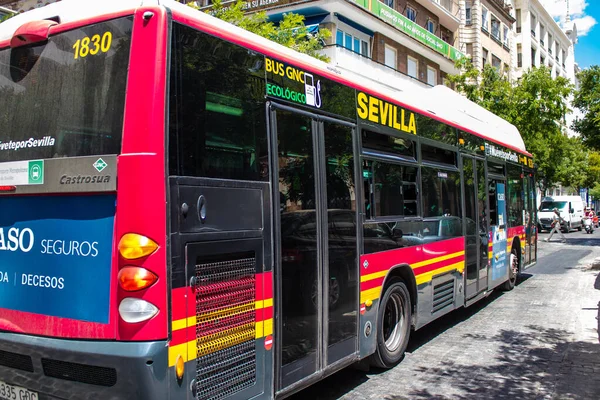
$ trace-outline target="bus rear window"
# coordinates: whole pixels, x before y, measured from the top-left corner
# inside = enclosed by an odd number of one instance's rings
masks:
[[[116,154],[120,153],[124,106],[132,24],[132,17],[127,17],[87,26],[52,36],[44,43],[12,49],[8,48],[0,50],[0,162],[107,154]]]

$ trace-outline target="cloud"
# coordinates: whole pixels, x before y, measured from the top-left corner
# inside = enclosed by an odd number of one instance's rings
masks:
[[[578,36],[586,36],[589,31],[597,24],[597,22],[594,17],[590,16],[583,16],[585,17],[578,18],[574,18],[573,21],[576,24]]]
[[[588,1],[584,0],[569,0],[569,13],[572,21],[576,23],[577,26],[578,36],[584,36],[596,25],[597,21],[591,16],[586,14],[585,10],[588,5]],[[567,9],[566,0],[539,0],[553,18],[558,21],[561,26],[563,26],[566,19]]]

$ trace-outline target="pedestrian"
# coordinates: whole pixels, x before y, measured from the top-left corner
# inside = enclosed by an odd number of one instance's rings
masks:
[[[561,242],[565,243],[566,239],[561,229],[561,223],[565,222],[563,218],[561,217],[559,212],[557,208],[553,208],[553,213],[554,211],[552,225],[553,228],[548,238],[544,239],[547,242],[551,239],[554,234],[555,233],[556,233],[560,234],[561,238]]]

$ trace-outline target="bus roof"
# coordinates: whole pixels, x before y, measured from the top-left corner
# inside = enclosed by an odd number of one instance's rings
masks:
[[[227,32],[228,37],[232,36],[252,48],[263,49],[272,55],[280,57],[283,61],[299,64],[309,70],[377,96],[400,104],[421,113],[522,153],[528,154],[521,136],[515,126],[467,99],[463,96],[442,85],[429,88],[422,88],[410,82],[394,89],[380,83],[376,79],[341,70],[307,55],[298,53],[288,48],[248,32],[173,0],[65,0],[20,14],[0,24],[0,43],[10,40],[17,28],[29,21],[46,19],[59,16],[61,24],[81,20],[92,19],[101,15],[121,13],[142,6],[152,6],[161,5],[200,22],[203,26],[210,27],[217,32]]]

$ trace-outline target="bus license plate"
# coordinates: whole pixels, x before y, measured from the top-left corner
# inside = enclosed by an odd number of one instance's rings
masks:
[[[38,394],[21,387],[8,384],[0,380],[0,400],[38,400]]]

